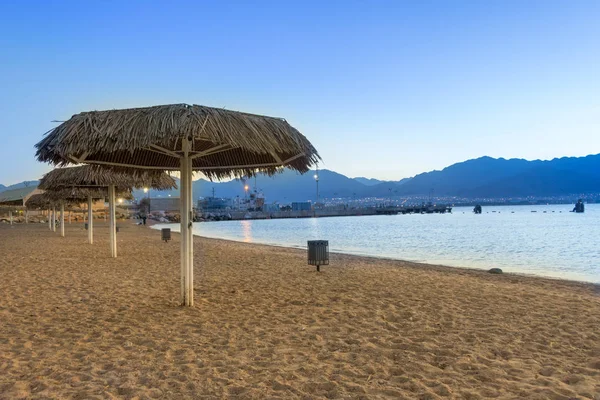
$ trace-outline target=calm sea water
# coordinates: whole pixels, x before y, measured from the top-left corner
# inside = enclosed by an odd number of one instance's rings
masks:
[[[195,223],[194,228],[196,235],[247,242],[306,248],[306,240],[322,239],[329,240],[330,251],[351,254],[381,257],[454,266],[487,269],[497,266],[505,271],[600,283],[600,204],[587,205],[585,214],[569,213],[573,206],[565,205],[531,206],[485,206],[482,215],[474,215],[471,208],[455,208],[452,214],[439,214],[262,220],[253,220]],[[179,231],[179,224],[170,224],[171,229]]]

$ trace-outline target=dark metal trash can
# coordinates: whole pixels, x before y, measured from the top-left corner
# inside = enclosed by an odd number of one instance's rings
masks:
[[[88,223],[87,222],[83,225],[85,225],[85,230],[88,230]]]
[[[120,228],[117,226],[115,228],[116,233],[118,233]]]
[[[162,228],[161,231],[161,240],[168,242],[170,239],[171,241],[171,229],[169,228]]]
[[[320,271],[320,265],[329,265],[329,254],[328,241],[324,240],[314,240],[307,242],[308,246],[308,264],[312,265],[317,267],[317,271]]]

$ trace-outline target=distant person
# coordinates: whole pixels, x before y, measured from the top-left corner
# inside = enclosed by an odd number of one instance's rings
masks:
[[[143,215],[142,218],[143,225],[146,225],[147,216],[145,215]]]

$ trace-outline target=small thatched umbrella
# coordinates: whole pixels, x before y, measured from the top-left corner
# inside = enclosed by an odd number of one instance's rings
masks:
[[[48,219],[49,229],[55,232],[56,230],[55,218],[56,210],[56,206],[59,205],[59,201],[45,193],[35,194],[29,197],[29,198],[25,203],[26,209],[46,209],[48,212]]]
[[[115,192],[121,193],[121,197],[130,197],[130,191],[134,188],[149,187],[159,190],[165,190],[176,188],[175,180],[164,172],[156,170],[137,170],[119,167],[106,167],[94,165],[85,165],[77,167],[58,168],[48,173],[41,179],[38,187],[52,192],[54,198],[65,199],[83,199],[82,202],[88,201],[88,243],[93,244],[93,227],[92,198],[105,198],[108,194],[109,202],[110,226],[110,239],[111,253],[113,257],[117,257],[115,207]],[[61,220],[64,219],[63,211],[61,211]]]
[[[59,188],[55,190],[46,190],[44,194],[56,204],[60,207],[60,223],[61,229],[60,233],[63,238],[65,235],[65,206],[71,204],[79,204],[84,203],[90,199],[96,199],[100,198],[104,199],[107,195],[107,188],[86,188],[74,187],[72,188]],[[88,227],[88,237],[91,243],[93,242],[92,227],[90,224]],[[129,191],[119,192],[119,196],[131,198],[131,195]]]
[[[45,138],[36,145],[38,160],[59,165],[74,163],[85,163],[159,170],[179,170],[181,179],[181,286],[182,304],[193,306],[193,247],[192,224],[192,174],[194,170],[201,171],[210,178],[253,175],[259,172],[273,174],[282,166],[304,173],[319,160],[318,152],[305,137],[283,119],[244,113],[196,105],[177,104],[143,108],[86,112],[78,114],[47,133]]]
[[[76,204],[85,202],[86,198],[84,194],[68,193],[65,191],[55,191],[47,190],[43,193],[45,201],[52,205],[53,209],[53,219],[52,217],[53,230],[56,231],[56,206],[60,207],[60,233],[61,237],[65,237],[65,206],[72,208]]]

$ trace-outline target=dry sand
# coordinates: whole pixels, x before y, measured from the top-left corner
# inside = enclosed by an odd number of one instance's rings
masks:
[[[196,306],[192,309],[179,307],[179,235],[170,243],[159,242],[160,232],[124,222],[118,236],[120,257],[109,258],[108,231],[103,222],[96,222],[96,244],[89,246],[81,223],[67,226],[67,238],[62,238],[42,224],[0,226],[0,398],[141,398],[257,398],[431,399],[444,398],[561,399],[582,398],[600,399],[600,296],[597,288],[586,284],[516,276],[339,255],[320,274],[306,264],[305,251],[203,239],[196,240]]]

